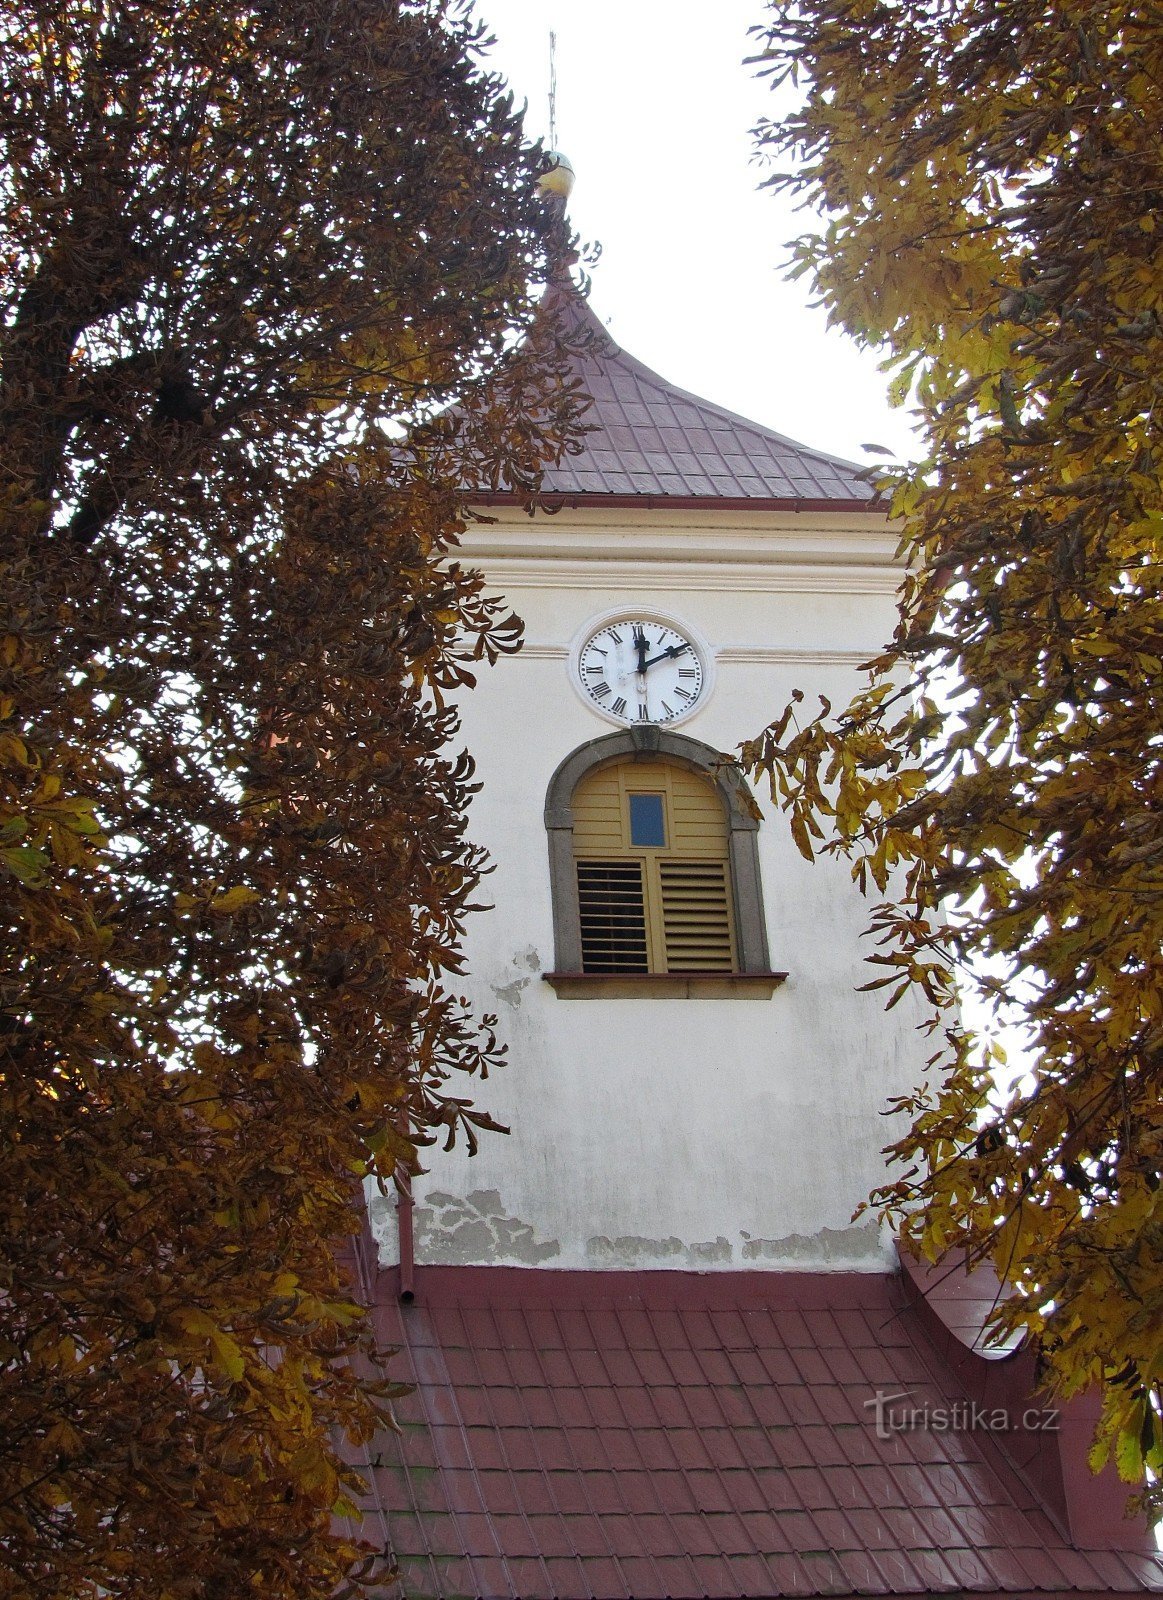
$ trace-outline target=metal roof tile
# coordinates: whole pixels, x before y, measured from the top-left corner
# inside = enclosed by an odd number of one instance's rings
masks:
[[[547,299],[547,314],[558,314],[570,329],[574,344],[570,376],[592,400],[580,449],[547,470],[542,488],[545,495],[644,495],[792,501],[810,498],[867,504],[873,493],[855,465],[824,455],[674,386],[617,347],[585,302],[573,291],[556,287]]]
[[[651,1481],[663,1510],[670,1514],[698,1511],[694,1489],[687,1475],[681,1470],[667,1470],[651,1472]]]
[[[764,1554],[764,1563],[771,1575],[772,1594],[791,1596],[814,1593],[810,1580],[799,1559],[794,1553],[773,1552]]]
[[[614,1475],[609,1472],[609,1460],[606,1452],[604,1431],[584,1426],[569,1427],[564,1434],[571,1457],[579,1470],[586,1472],[603,1473],[602,1483],[614,1481]]]
[[[725,1512],[732,1509],[731,1502],[723,1477],[714,1470],[691,1469],[686,1475],[699,1510],[703,1512]]]
[[[876,1592],[884,1587],[884,1577],[875,1560],[864,1552],[856,1550],[843,1550],[837,1553],[837,1560],[852,1590],[857,1593]]]
[[[546,1475],[539,1464],[529,1469],[515,1470],[512,1479],[512,1487],[522,1513],[527,1516],[547,1514],[558,1510],[558,1502],[552,1480]]]
[[[892,1593],[913,1593],[931,1591],[941,1593],[958,1587],[951,1571],[940,1559],[938,1552],[926,1550],[895,1551],[887,1550],[876,1550],[874,1557],[878,1570],[883,1574],[883,1587]]]
[[[636,1597],[652,1597],[664,1594],[654,1563],[646,1556],[627,1556],[619,1558],[619,1564],[626,1586],[625,1595]]]
[[[636,1444],[645,1468],[655,1474],[671,1472],[678,1474],[678,1461],[671,1440],[671,1436],[663,1429],[655,1427],[636,1434]]]
[[[568,1380],[564,1380],[561,1384],[555,1386],[550,1373],[550,1398],[556,1410],[557,1419],[559,1423],[571,1429],[590,1429],[593,1418],[583,1390],[577,1387],[568,1386]]]
[[[842,1282],[774,1274],[761,1289],[750,1274],[706,1280],[679,1274],[569,1274],[480,1269],[423,1269],[418,1304],[405,1311],[384,1305],[377,1329],[384,1343],[403,1343],[414,1359],[418,1390],[398,1403],[403,1432],[375,1442],[369,1489],[372,1515],[389,1529],[408,1595],[475,1596],[477,1600],[648,1600],[841,1594],[883,1595],[974,1590],[997,1596],[1111,1591],[1125,1595],[1163,1587],[1163,1569],[1148,1557],[1071,1550],[990,1437],[908,1433],[879,1441],[861,1399],[868,1350],[889,1355],[893,1385],[939,1402],[953,1380],[895,1300],[888,1281],[860,1274]],[[430,1342],[434,1328],[449,1335],[446,1349]],[[763,1426],[777,1408],[783,1424]]]
[[[601,1352],[601,1361],[605,1367],[609,1382],[615,1386],[627,1389],[640,1389],[641,1379],[638,1373],[638,1364],[629,1349],[621,1348],[606,1343]],[[610,1339],[617,1338],[617,1334],[611,1334]]]
[[[564,1434],[555,1428],[549,1427],[539,1431],[537,1442],[543,1466],[548,1472],[568,1475],[576,1472],[576,1463]]]
[[[940,1554],[953,1572],[958,1584],[967,1589],[999,1588],[1020,1591],[1026,1583],[1026,1575],[1020,1564],[1016,1562],[1010,1552],[996,1549],[980,1552],[961,1546],[940,1546]]]
[[[603,1387],[591,1383],[583,1392],[588,1411],[595,1425],[606,1430],[618,1430],[627,1428],[626,1414],[618,1391],[607,1383]]]
[[[710,1457],[720,1471],[743,1472],[747,1470],[748,1462],[740,1446],[736,1430],[730,1427],[715,1427],[704,1430],[704,1440]]]
[[[564,1514],[593,1514],[584,1477],[573,1468],[565,1469],[558,1468],[549,1472],[549,1482],[554,1508]]]
[[[784,1427],[767,1429],[767,1439],[775,1458],[788,1470],[813,1466],[816,1458],[810,1438],[811,1430],[792,1423]]]
[[[704,1430],[720,1429],[725,1417],[718,1402],[716,1391],[710,1386],[696,1387],[692,1386],[682,1390],[682,1397],[689,1417],[697,1429]]]
[[[714,1554],[719,1550],[712,1522],[702,1514],[679,1514],[671,1518],[671,1524],[683,1550],[693,1557]]]
[[[642,1461],[633,1432],[625,1429],[607,1429],[604,1435],[608,1465],[612,1471],[624,1474],[624,1482],[637,1482],[641,1476]]]
[[[762,1556],[755,1554],[728,1558],[726,1564],[741,1594],[747,1597],[769,1596],[775,1593],[769,1566]]]
[[[583,1559],[582,1568],[592,1596],[597,1597],[610,1596],[614,1600],[628,1593],[623,1576],[616,1561],[607,1557],[599,1557],[594,1559]]]
[[[678,1430],[683,1428],[689,1420],[688,1411],[677,1388],[657,1386],[653,1391],[653,1400],[659,1420],[663,1427],[669,1430]]]
[[[464,1559],[439,1556],[418,1564],[426,1578],[406,1585],[413,1592],[421,1594],[446,1595],[477,1593],[477,1586],[474,1581],[470,1564]]]
[[[714,1514],[706,1518],[716,1549],[727,1556],[754,1553],[755,1546],[749,1529],[739,1514],[733,1511],[722,1514]],[[731,1501],[734,1505],[733,1485],[729,1485]]]
[[[847,1577],[835,1554],[827,1550],[807,1550],[800,1553],[799,1559],[812,1586],[812,1592],[819,1595],[842,1594],[851,1592]]]
[[[655,1484],[655,1475],[646,1471],[635,1470],[625,1472],[620,1479],[622,1497],[626,1510],[632,1514],[665,1512],[667,1508],[663,1505]]]
[[[528,1528],[539,1555],[545,1563],[557,1557],[573,1555],[574,1550],[573,1541],[570,1537],[570,1519],[563,1517],[529,1517]]]
[[[590,1600],[590,1592],[583,1568],[576,1557],[566,1556],[545,1561],[545,1567],[554,1600]]]
[[[764,1507],[743,1507],[743,1486],[739,1484],[735,1497],[742,1525],[748,1537],[750,1550],[770,1553],[791,1551],[790,1533],[785,1517],[777,1510]]]

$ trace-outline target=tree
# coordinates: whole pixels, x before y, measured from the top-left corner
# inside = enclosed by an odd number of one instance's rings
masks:
[[[911,1125],[887,1151],[901,1167],[873,1199],[930,1261],[962,1248],[971,1262],[989,1258],[1016,1292],[996,1309],[995,1325],[1035,1336],[1049,1385],[1064,1396],[1100,1382],[1105,1401],[1092,1464],[1114,1452],[1126,1480],[1163,1470],[1163,1113],[1163,847],[1158,686],[1161,664],[1163,244],[1157,216],[1163,189],[1163,25],[1157,12],[1125,5],[832,0],[777,3],[763,37],[763,66],[784,93],[803,85],[797,109],[759,130],[767,154],[800,159],[769,181],[823,208],[823,227],[794,248],[831,315],[865,346],[883,347],[896,401],[913,396],[925,434],[925,460],[888,478],[906,566],[897,631],[849,706],[805,717],[792,704],[747,751],[787,807],[802,851],[842,852],[862,890],[875,888],[876,987],[920,992],[932,1008],[932,1078],[897,1106]],[[1016,1008],[1031,1038],[1031,1066],[1007,1082],[958,1020],[959,987],[963,977]]]
[[[497,1060],[489,1019],[473,1020],[445,982],[484,862],[463,831],[472,773],[446,693],[517,642],[519,627],[452,557],[467,480],[528,489],[563,446],[578,407],[550,326],[515,344],[566,241],[536,191],[542,159],[480,58],[481,30],[455,0],[221,0],[18,0],[0,10],[0,294],[0,927],[0,1086],[5,1145],[0,1171],[0,1518],[8,1596],[332,1596],[370,1553],[331,1529],[358,1484],[333,1440],[367,1440],[393,1391],[370,1376],[367,1327],[336,1262],[336,1242],[356,1228],[360,1180],[417,1162],[417,1147],[488,1123],[453,1082]]]

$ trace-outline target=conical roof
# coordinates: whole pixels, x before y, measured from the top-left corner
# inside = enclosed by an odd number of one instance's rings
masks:
[[[720,508],[870,509],[877,495],[859,466],[808,447],[679,388],[621,349],[578,293],[571,288],[553,288],[545,305],[572,325],[575,350],[572,372],[593,402],[583,418],[588,430],[579,450],[545,472],[540,499],[568,503],[601,499],[604,503],[648,505],[661,500],[676,507],[714,502]]]

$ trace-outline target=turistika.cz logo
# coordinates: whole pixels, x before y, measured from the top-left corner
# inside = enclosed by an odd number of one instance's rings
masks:
[[[1057,1408],[1028,1408],[1016,1414],[1003,1407],[988,1407],[972,1401],[958,1401],[948,1404],[900,1405],[914,1393],[908,1390],[890,1393],[877,1388],[872,1398],[864,1402],[864,1408],[875,1412],[875,1432],[879,1439],[888,1440],[898,1433],[920,1431],[937,1433],[954,1432],[1057,1432],[1059,1425],[1059,1414]]]

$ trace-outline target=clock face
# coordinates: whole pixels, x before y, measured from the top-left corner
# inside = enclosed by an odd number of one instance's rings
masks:
[[[672,626],[655,621],[634,618],[612,622],[594,631],[581,646],[577,662],[578,678],[585,694],[602,712],[626,724],[640,723],[663,724],[677,721],[691,712],[701,700],[707,676],[698,650],[691,639]]]

